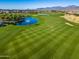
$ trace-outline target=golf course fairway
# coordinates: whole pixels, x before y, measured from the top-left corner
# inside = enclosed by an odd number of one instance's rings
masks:
[[[50,14],[47,16],[43,16],[39,15],[34,17],[38,18],[41,22],[42,20],[42,23],[34,25],[25,26],[21,26],[9,25],[4,27],[0,27],[0,59],[79,59],[79,27],[78,25],[74,25],[72,22],[73,26],[66,25],[68,24],[66,20],[63,18],[59,16],[62,16],[62,14],[52,14],[54,13]]]

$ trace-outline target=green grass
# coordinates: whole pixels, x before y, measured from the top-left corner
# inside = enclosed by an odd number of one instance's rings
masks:
[[[49,14],[49,16],[36,16],[36,18],[37,18],[41,21],[42,21],[39,25],[23,26],[24,27],[10,25],[5,27],[1,27],[0,30],[0,56],[9,56],[7,57],[0,57],[0,59],[79,59],[79,26],[77,25],[71,26],[64,24],[68,21],[64,21],[66,20],[60,17],[61,16],[63,15],[61,14]]]

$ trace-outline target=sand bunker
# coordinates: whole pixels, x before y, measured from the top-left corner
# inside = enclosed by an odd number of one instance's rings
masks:
[[[79,17],[72,15],[66,15],[62,17],[64,18],[68,21],[72,22],[77,23],[79,24]]]

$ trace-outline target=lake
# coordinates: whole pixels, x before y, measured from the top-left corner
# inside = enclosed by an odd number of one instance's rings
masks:
[[[18,23],[15,25],[21,26],[28,25],[37,24],[38,20],[38,19],[32,17],[28,17],[21,20],[23,21]]]

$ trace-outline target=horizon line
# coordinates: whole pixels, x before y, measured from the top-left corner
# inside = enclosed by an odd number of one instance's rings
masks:
[[[50,7],[46,6],[48,7],[44,7],[32,8],[0,8],[1,9],[5,9],[14,10],[12,9],[17,10],[19,10],[17,9],[22,10],[29,10],[34,9],[45,8],[56,7],[63,7],[74,6],[79,6],[79,5],[69,5],[65,6],[48,6]]]

